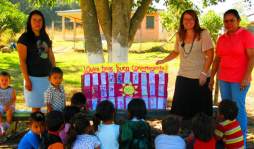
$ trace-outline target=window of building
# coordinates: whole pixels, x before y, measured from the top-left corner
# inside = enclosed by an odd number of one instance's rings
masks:
[[[146,29],[153,29],[154,27],[154,16],[146,16]]]

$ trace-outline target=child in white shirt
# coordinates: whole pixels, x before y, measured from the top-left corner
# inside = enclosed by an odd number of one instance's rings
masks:
[[[186,145],[184,139],[177,135],[179,131],[180,127],[180,119],[178,116],[174,115],[169,115],[167,118],[162,121],[162,126],[163,134],[158,135],[155,139],[155,148],[158,149],[170,149],[168,148],[177,149],[185,149]]]
[[[118,141],[120,128],[119,125],[115,124],[114,125],[114,121],[115,109],[113,103],[107,100],[105,100],[103,101],[97,105],[96,110],[95,118],[94,120],[94,124],[96,132],[96,135],[99,139],[101,143],[101,149],[117,149],[119,148],[119,144]]]

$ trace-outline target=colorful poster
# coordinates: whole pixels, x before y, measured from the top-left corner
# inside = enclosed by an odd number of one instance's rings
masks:
[[[92,110],[96,110],[96,107],[98,103],[98,99],[94,98],[90,101],[92,101]]]
[[[124,98],[122,97],[117,97],[117,109],[123,110],[124,108]]]
[[[108,73],[109,84],[114,84],[115,83],[115,79],[114,74],[115,73],[112,72]]]
[[[107,83],[106,78],[106,73],[102,72],[104,73],[101,73],[101,84],[106,84]]]
[[[124,82],[125,84],[129,84],[130,82],[130,72],[125,72],[124,77]]]
[[[133,78],[132,76],[133,80],[133,84],[138,84],[139,82],[139,73],[137,72],[133,72]]]
[[[84,82],[84,86],[90,86],[90,74],[85,74]]]
[[[123,74],[120,72],[118,72],[117,75],[117,84],[122,84],[123,82]]]
[[[93,81],[93,85],[99,85],[98,76],[98,74],[96,73],[94,74],[92,74]]]
[[[91,110],[95,110],[98,103],[104,100],[109,100],[114,104],[116,109],[126,110],[129,102],[134,98],[142,98],[144,101],[148,110],[166,109],[167,98],[168,70],[166,65],[142,64],[120,64],[105,64],[89,65],[85,66],[84,70],[84,74],[82,76],[82,90],[87,98],[88,108]]]
[[[157,103],[158,101],[158,107],[157,108],[161,110],[161,109],[165,109],[166,107],[165,99],[161,97],[158,97]]]
[[[150,109],[154,109],[152,110],[157,109],[157,98],[155,97],[150,97]]]
[[[128,96],[126,97],[125,98],[125,109],[127,109],[129,103],[132,99],[132,98]]]
[[[155,76],[154,72],[150,72],[149,75],[149,83],[151,84],[155,84]]]

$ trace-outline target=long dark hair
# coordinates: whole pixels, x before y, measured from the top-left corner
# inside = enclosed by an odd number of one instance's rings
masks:
[[[67,149],[71,149],[73,145],[74,141],[75,142],[77,135],[85,134],[87,130],[87,129],[90,125],[90,123],[88,119],[87,119],[85,114],[80,112],[80,113],[75,114],[73,118],[70,121],[71,126],[69,131],[68,134]]]
[[[46,33],[46,29],[45,20],[44,16],[41,11],[37,10],[33,10],[32,13],[31,11],[28,17],[26,28],[26,31],[32,39],[33,38],[35,37],[34,31],[33,33],[31,23],[32,16],[36,14],[37,15],[41,16],[42,18],[42,27],[40,31],[40,36],[44,38],[48,38],[48,34]]]
[[[200,39],[200,35],[201,33],[204,29],[200,27],[200,26],[197,14],[194,10],[187,10],[185,11],[184,11],[182,15],[181,15],[179,28],[178,31],[179,36],[180,40],[180,41],[184,41],[184,40],[186,36],[186,29],[184,27],[183,23],[183,19],[185,14],[188,14],[192,16],[195,22],[194,28],[195,36],[196,38]]]

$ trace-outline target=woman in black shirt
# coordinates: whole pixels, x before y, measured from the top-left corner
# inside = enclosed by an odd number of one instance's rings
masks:
[[[27,23],[26,30],[20,37],[18,41],[17,47],[19,56],[20,64],[20,68],[24,78],[24,93],[26,104],[30,107],[32,107],[32,112],[40,111],[40,109],[44,104],[44,97],[43,95],[49,84],[48,80],[48,76],[51,69],[55,64],[55,60],[54,55],[52,51],[52,43],[45,29],[45,20],[43,14],[37,10],[33,10],[29,15]]]

